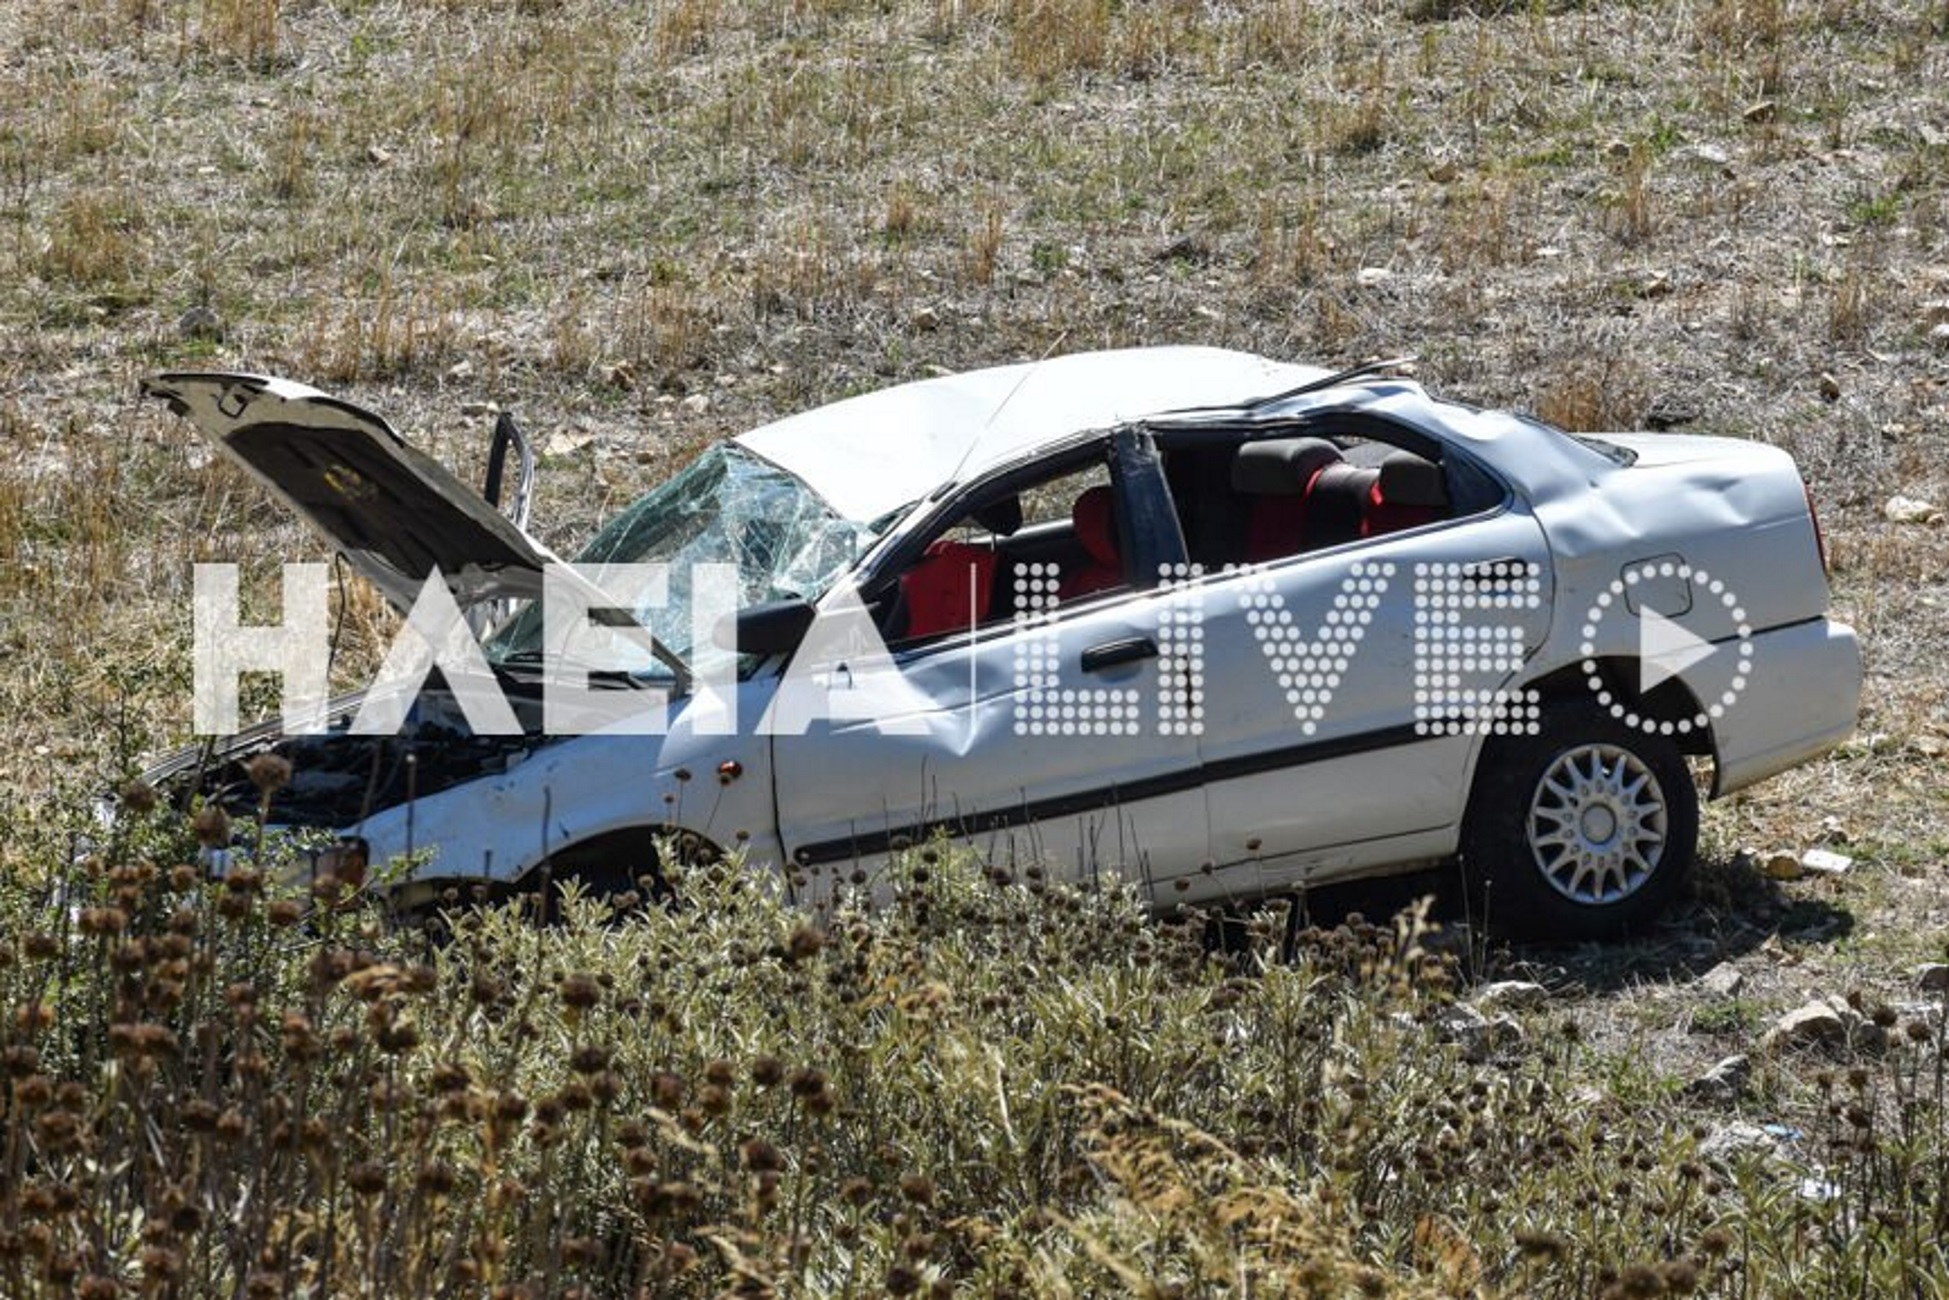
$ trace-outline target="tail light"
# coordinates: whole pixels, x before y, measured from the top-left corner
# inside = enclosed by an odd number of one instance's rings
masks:
[[[1806,503],[1808,515],[1812,525],[1818,553],[1824,574],[1831,574],[1823,533],[1811,491],[1803,479],[1803,493]]]

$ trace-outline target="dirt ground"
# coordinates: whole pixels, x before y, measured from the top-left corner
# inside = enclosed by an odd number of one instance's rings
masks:
[[[537,531],[561,549],[707,441],[870,386],[1066,350],[1167,341],[1212,343],[1327,364],[1409,353],[1432,390],[1589,429],[1666,427],[1761,439],[1797,456],[1825,526],[1837,612],[1862,633],[1868,670],[1858,736],[1836,755],[1709,808],[1695,896],[1653,937],[1594,950],[1486,954],[1483,974],[1520,970],[1558,991],[1557,1006],[1663,1087],[1750,1045],[1780,1011],[1826,994],[1912,1002],[1916,966],[1946,955],[1945,525],[1888,519],[1891,496],[1949,506],[1949,6],[1917,0],[1648,0],[1644,3],[1108,4],[1069,0],[519,3],[29,0],[0,12],[0,765],[9,870],[59,828],[62,802],[182,737],[187,720],[189,565],[203,559],[246,560],[265,600],[273,561],[320,554],[254,487],[136,393],[141,375],[177,366],[282,372],[384,410],[414,442],[476,477],[494,404],[517,411],[546,453]],[[370,592],[347,592],[343,674],[369,667],[390,626]],[[1818,845],[1853,858],[1845,875],[1776,883],[1752,859]],[[1695,977],[1726,961],[1744,978],[1736,994],[1708,992]]]

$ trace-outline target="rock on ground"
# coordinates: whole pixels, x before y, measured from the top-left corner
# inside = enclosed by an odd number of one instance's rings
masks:
[[[1484,1061],[1497,1051],[1522,1043],[1525,1035],[1520,1025],[1509,1015],[1498,1015],[1492,1019],[1473,1007],[1462,1003],[1438,1008],[1430,1017],[1430,1022],[1439,1040],[1460,1046],[1464,1058],[1472,1062]]]
[[[1481,988],[1472,1001],[1474,1005],[1484,1011],[1533,1009],[1546,1003],[1550,997],[1549,989],[1532,981],[1507,980],[1492,983]]]
[[[1738,1054],[1723,1059],[1704,1074],[1687,1085],[1684,1091],[1688,1096],[1701,1100],[1716,1102],[1732,1102],[1744,1095],[1751,1077],[1751,1062],[1745,1054]]]
[[[1710,1161],[1730,1163],[1752,1157],[1773,1157],[1780,1153],[1780,1140],[1761,1126],[1746,1122],[1733,1122],[1716,1129],[1699,1145],[1699,1157]]]
[[[1730,962],[1720,962],[1699,978],[1698,985],[1701,990],[1722,998],[1733,998],[1744,988],[1745,978],[1742,972]]]
[[[1765,1052],[1804,1047],[1879,1049],[1886,1042],[1883,1031],[1839,998],[1829,998],[1811,1002],[1785,1014],[1770,1027],[1760,1040],[1759,1049]]]
[[[1889,498],[1884,507],[1884,517],[1890,522],[1900,524],[1927,524],[1936,522],[1942,518],[1942,510],[1932,502],[1904,495],[1896,495]]]

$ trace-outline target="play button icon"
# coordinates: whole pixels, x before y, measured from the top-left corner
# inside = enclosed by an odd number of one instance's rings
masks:
[[[1595,596],[1581,627],[1581,666],[1595,702],[1618,721],[1651,734],[1677,736],[1709,730],[1733,708],[1753,671],[1755,647],[1747,612],[1723,581],[1674,557],[1635,563]],[[1689,589],[1693,598],[1680,613],[1691,623],[1712,628],[1728,622],[1733,636],[1709,641],[1648,603],[1665,580]],[[1617,659],[1636,659],[1635,684],[1617,674]],[[1648,699],[1652,692],[1682,674],[1684,690]],[[1714,662],[1703,671],[1690,671],[1709,658]],[[1635,614],[1636,628],[1625,621]]]
[[[1647,607],[1639,615],[1639,691],[1645,694],[1713,654],[1715,647],[1692,633],[1676,622]]]

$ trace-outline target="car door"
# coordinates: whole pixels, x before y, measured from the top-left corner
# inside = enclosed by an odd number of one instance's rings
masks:
[[[1549,625],[1549,558],[1542,532],[1523,502],[1503,491],[1496,503],[1444,519],[1236,568],[1203,584],[1199,614],[1205,630],[1202,755],[1206,772],[1216,874],[1208,889],[1268,888],[1451,852],[1466,800],[1470,756],[1484,729],[1529,726],[1535,715],[1508,688],[1525,658],[1541,646]]]
[[[972,845],[995,865],[1019,869],[1036,862],[1078,879],[1109,871],[1140,879],[1173,875],[1202,860],[1208,847],[1196,738],[1185,723],[1184,626],[1175,616],[1189,597],[1157,579],[1158,568],[1183,554],[1154,452],[1140,432],[1122,431],[1079,446],[1050,478],[1022,468],[958,495],[905,548],[910,556],[884,584],[914,588],[922,556],[990,545],[1000,558],[993,578],[1010,589],[970,627],[903,640],[896,625],[889,649],[808,640],[789,670],[818,695],[814,713],[773,729],[778,815],[787,852],[810,893],[823,896],[837,877],[879,864],[888,850],[939,831]],[[1075,551],[1071,503],[1060,494],[1093,472],[1115,502],[1120,572],[1085,590]],[[993,513],[1012,498],[1030,506],[1009,536],[973,532],[963,541],[943,525]],[[829,605],[857,598],[843,590],[828,598]]]

